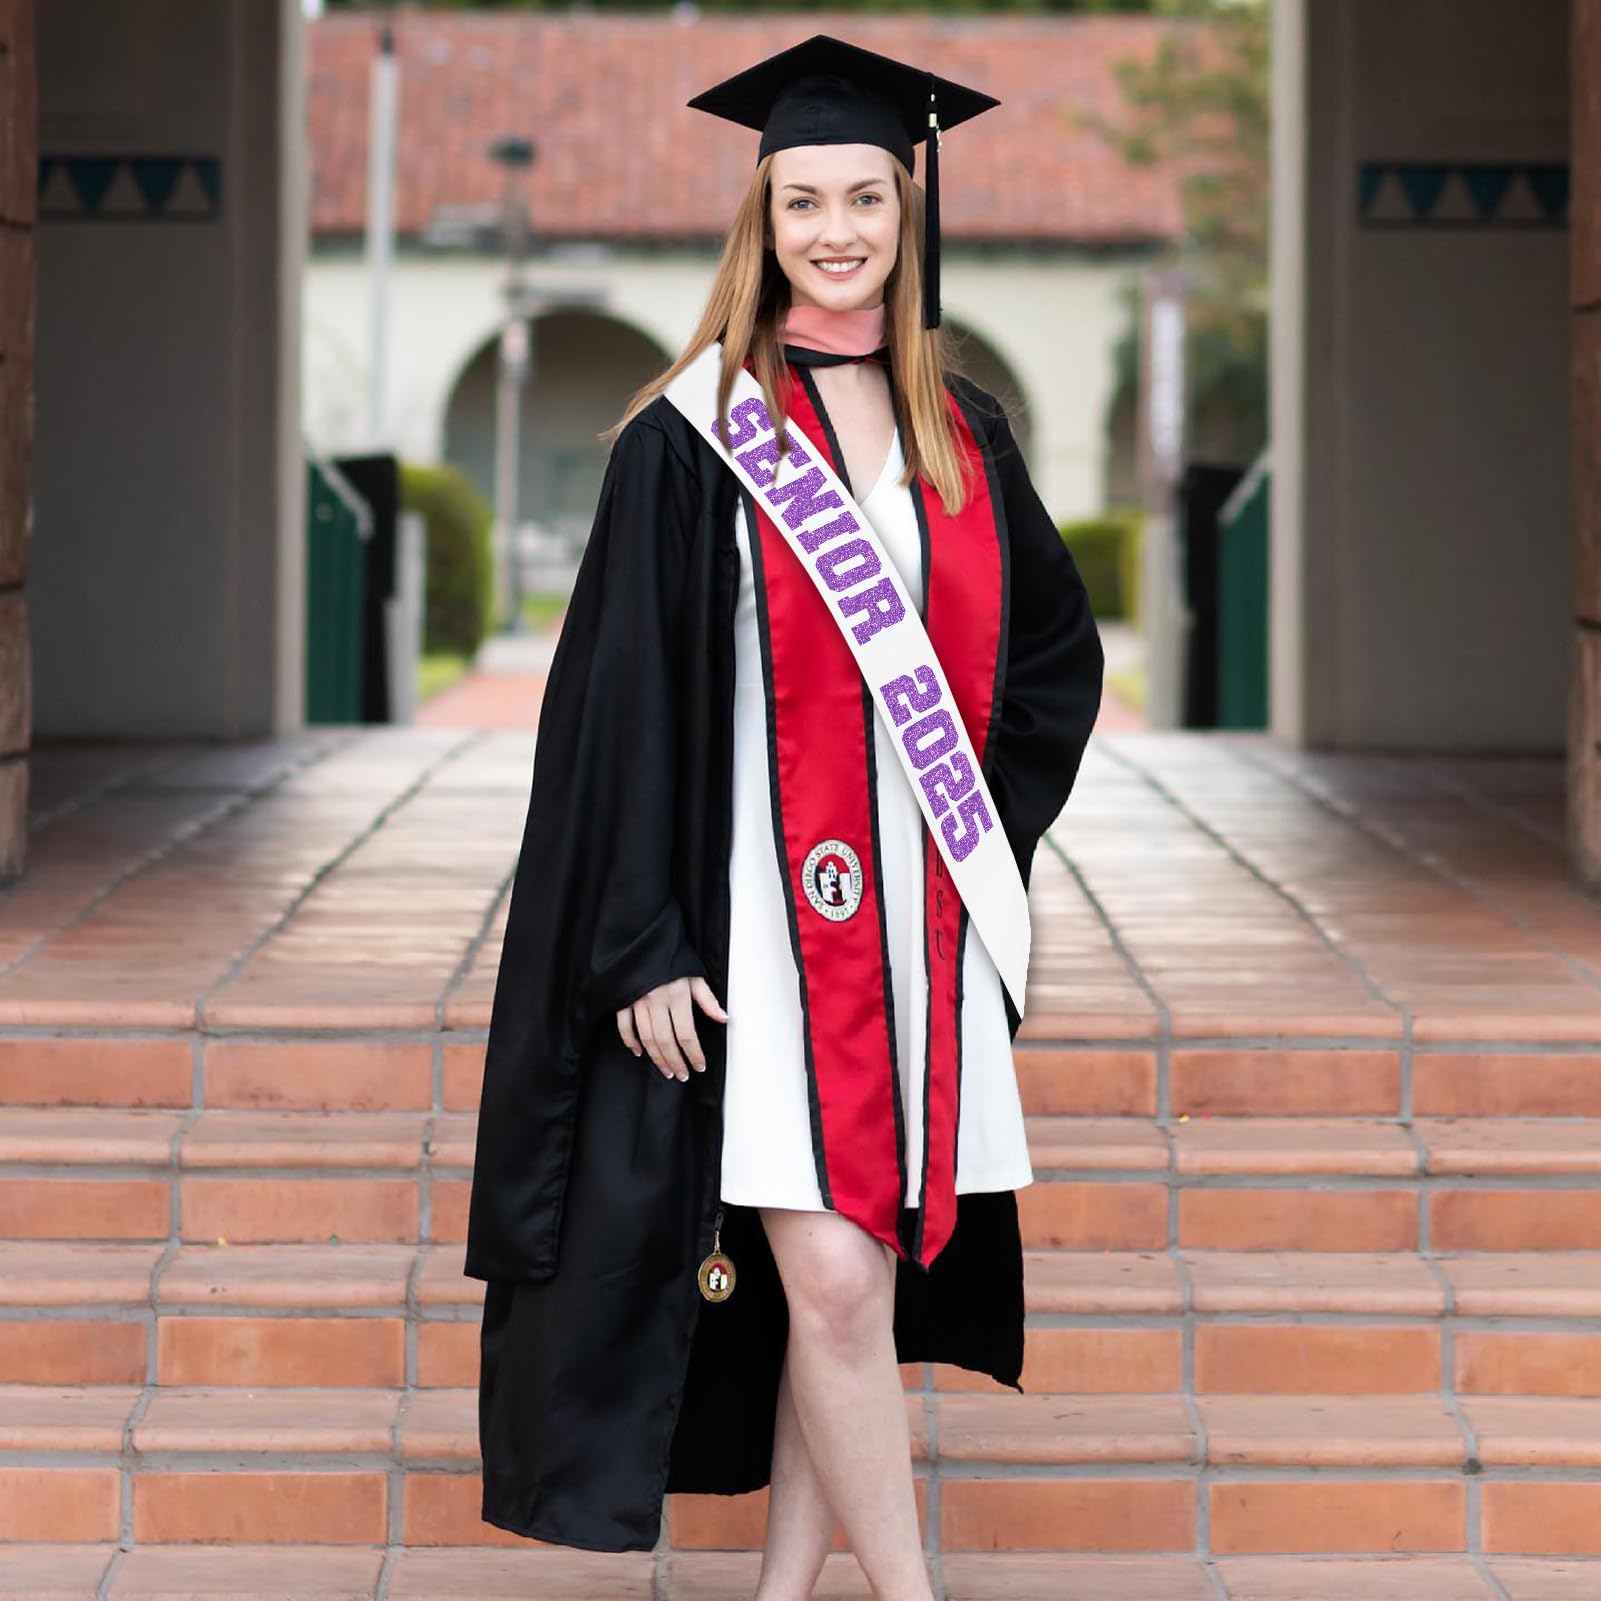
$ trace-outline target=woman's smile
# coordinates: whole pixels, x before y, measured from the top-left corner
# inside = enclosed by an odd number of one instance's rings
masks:
[[[894,157],[877,145],[803,145],[779,150],[773,158],[768,226],[777,264],[790,283],[792,303],[841,310],[863,309],[883,304],[884,286],[898,259],[901,206],[896,185]]]

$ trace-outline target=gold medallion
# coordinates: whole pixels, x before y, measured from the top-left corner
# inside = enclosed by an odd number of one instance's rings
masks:
[[[723,1302],[733,1293],[735,1282],[735,1268],[730,1258],[721,1250],[720,1241],[721,1209],[719,1209],[714,1226],[712,1250],[701,1263],[698,1272],[698,1282],[701,1294],[709,1302]]]
[[[735,1271],[732,1261],[722,1252],[715,1250],[701,1262],[698,1272],[698,1280],[701,1293],[707,1301],[720,1302],[726,1300],[732,1293],[735,1281]]]

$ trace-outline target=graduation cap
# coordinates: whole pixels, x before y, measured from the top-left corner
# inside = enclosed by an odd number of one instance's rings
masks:
[[[886,56],[820,34],[755,65],[694,97],[687,105],[761,132],[758,161],[781,149],[814,144],[869,144],[886,149],[912,173],[916,145],[926,140],[924,288],[925,325],[932,329],[940,324],[938,154],[940,133],[1000,104],[995,98]]]

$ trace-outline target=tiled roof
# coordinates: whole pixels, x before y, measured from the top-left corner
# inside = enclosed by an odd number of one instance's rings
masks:
[[[1121,102],[1114,63],[1152,48],[1162,24],[1144,17],[932,17],[910,14],[799,13],[750,19],[704,16],[405,11],[396,24],[402,71],[398,227],[416,236],[442,208],[492,207],[501,194],[501,175],[485,150],[500,135],[531,136],[539,149],[528,187],[536,232],[564,238],[706,238],[723,233],[754,161],[756,135],[684,108],[691,95],[751,62],[823,30],[995,93],[1003,107],[946,137],[942,148],[944,228],[949,239],[1101,244],[1173,238],[1181,223],[1172,173],[1127,167],[1098,136],[1074,125],[1079,107],[1115,114]],[[372,16],[344,12],[309,25],[313,230],[320,235],[357,234],[364,227],[369,67],[375,48]]]

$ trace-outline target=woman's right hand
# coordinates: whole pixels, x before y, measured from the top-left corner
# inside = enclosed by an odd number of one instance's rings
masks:
[[[687,1081],[690,1067],[704,1072],[706,1062],[696,1033],[693,1003],[698,1003],[706,1014],[725,1024],[728,1017],[704,977],[678,978],[653,989],[616,1013],[617,1026],[624,1044],[637,1056],[647,1053],[664,1076]]]

